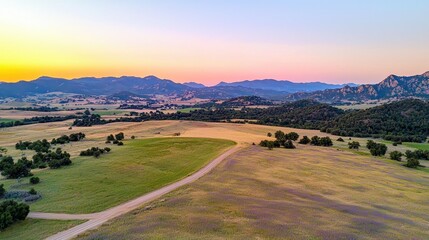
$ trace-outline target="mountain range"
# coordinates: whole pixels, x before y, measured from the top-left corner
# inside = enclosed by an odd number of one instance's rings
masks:
[[[164,95],[174,95],[192,96],[202,98],[214,98],[223,99],[253,95],[269,98],[280,99],[291,93],[299,91],[309,91],[338,87],[341,85],[336,85],[317,82],[311,83],[294,83],[289,81],[267,80],[244,81],[233,83],[221,83],[215,86],[209,87],[199,83],[191,82],[180,84],[167,79],[161,79],[155,76],[139,77],[128,76],[116,77],[106,77],[100,78],[88,77],[73,79],[56,78],[44,76],[32,81],[22,81],[15,83],[0,82],[0,97],[23,97],[31,95],[58,92],[92,95],[112,95],[118,93],[128,92],[139,95],[155,94]]]
[[[411,76],[403,76],[391,75],[379,83],[377,84],[369,84],[361,85],[356,87],[346,86],[336,89],[330,89],[312,92],[301,92],[288,95],[285,99],[289,100],[312,99],[323,102],[357,101],[374,100],[382,99],[399,98],[416,97],[429,98],[429,71],[423,74]]]
[[[270,79],[260,80],[249,80],[230,83],[222,82],[215,86],[207,87],[202,84],[191,82],[180,84],[167,79],[161,79],[155,76],[139,77],[126,76],[118,77],[106,77],[100,78],[88,77],[68,80],[63,78],[41,77],[32,81],[22,81],[15,83],[0,82],[0,97],[23,97],[31,95],[58,92],[92,95],[112,95],[120,93],[122,98],[125,92],[137,95],[174,95],[188,98],[195,97],[209,99],[225,99],[243,96],[257,96],[269,99],[285,100],[290,101],[304,99],[313,99],[323,102],[360,101],[380,99],[415,97],[429,98],[429,72],[420,75],[410,76],[403,76],[391,75],[384,80],[377,84],[358,85],[354,84],[340,85],[317,82],[305,83],[296,83],[284,80],[283,81]]]
[[[348,85],[353,87],[358,85],[353,83],[343,84],[331,84],[319,82],[297,83],[286,80],[262,79],[264,80],[248,80],[236,82],[228,83],[224,82],[220,82],[217,86],[238,86],[255,89],[271,90],[278,91],[282,91],[291,93],[302,92],[309,92],[321,90],[330,89],[340,88]]]

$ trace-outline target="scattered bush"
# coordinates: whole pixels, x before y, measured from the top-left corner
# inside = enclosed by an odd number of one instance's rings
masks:
[[[29,180],[30,183],[33,184],[38,184],[40,182],[40,178],[38,177],[31,177]]]
[[[344,139],[340,137],[336,140],[339,142],[344,142]]]
[[[125,137],[123,132],[121,132],[115,135],[116,140],[120,141],[124,139]]]
[[[390,154],[390,159],[398,161],[401,161],[402,159],[403,154],[401,152],[397,151],[392,151]]]
[[[292,140],[288,140],[284,143],[284,147],[288,149],[295,149],[296,148],[293,143]]]
[[[32,195],[36,195],[37,193],[37,191],[33,188],[32,187],[28,193]]]
[[[420,164],[419,160],[412,158],[408,159],[407,158],[407,163],[405,165],[406,167],[411,168],[417,168]]]
[[[330,137],[323,137],[313,136],[311,139],[310,143],[311,145],[320,146],[332,146],[333,144],[332,139],[331,141]]]
[[[270,133],[267,133],[267,137],[272,137],[272,133],[268,132]]]
[[[376,156],[384,156],[386,154],[387,150],[387,146],[385,144],[377,143],[372,140],[368,140],[367,145],[367,147],[370,151],[371,155]]]
[[[303,136],[303,137],[299,142],[299,144],[307,144],[311,142],[311,141],[307,136]]]
[[[80,156],[93,156],[97,158],[101,155],[105,153],[107,153],[111,151],[112,150],[108,147],[102,148],[95,147],[93,147],[84,151],[81,151]]]
[[[360,143],[356,141],[352,141],[354,142],[350,142],[348,143],[349,149],[357,149],[355,150],[359,149],[360,145]]]

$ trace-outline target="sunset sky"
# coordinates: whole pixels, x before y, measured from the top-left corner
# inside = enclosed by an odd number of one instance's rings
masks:
[[[0,0],[0,81],[30,80],[42,76],[72,78],[88,76],[139,76],[154,75],[179,82],[194,81],[211,85],[219,82],[266,78],[285,79],[297,82],[320,81],[335,83],[353,82],[358,83],[377,83],[389,74],[408,75],[420,74],[429,70],[429,1],[417,0],[335,0],[266,1],[232,0],[180,0],[173,1],[91,0]]]

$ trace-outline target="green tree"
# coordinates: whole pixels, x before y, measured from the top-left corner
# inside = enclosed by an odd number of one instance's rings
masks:
[[[299,144],[307,144],[311,142],[311,141],[307,136],[303,136],[303,137],[299,142]]]
[[[390,159],[398,161],[401,161],[402,159],[403,154],[401,152],[397,151],[393,151],[391,152],[390,153]]]
[[[349,145],[349,149],[357,149],[355,150],[359,149],[360,145],[360,143],[356,141],[352,141],[354,142],[349,142],[348,145]]]

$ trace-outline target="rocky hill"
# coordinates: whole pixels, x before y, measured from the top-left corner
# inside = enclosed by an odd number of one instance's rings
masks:
[[[356,101],[375,100],[384,99],[399,98],[416,97],[429,98],[429,71],[421,75],[409,76],[401,76],[391,75],[384,80],[377,84],[368,84],[355,87],[346,86],[338,89],[330,89],[321,91],[317,91],[309,93],[305,92],[295,93],[287,96],[287,100],[313,99],[324,102]]]

